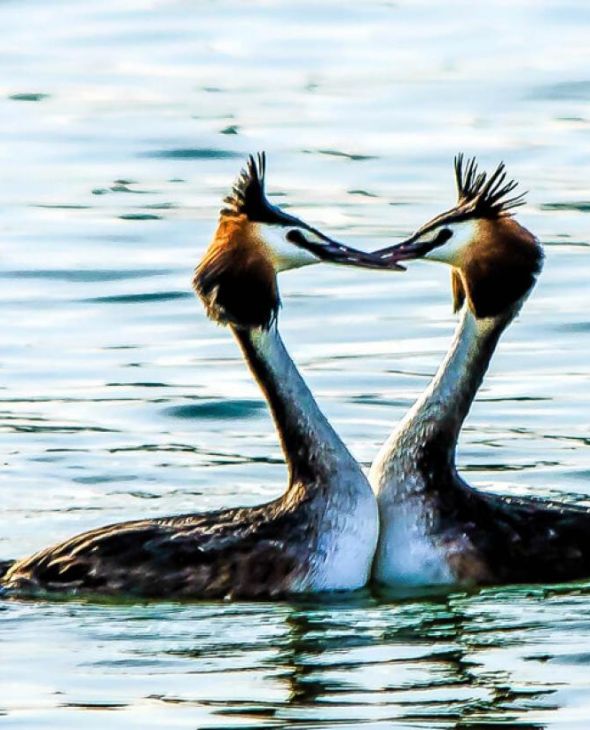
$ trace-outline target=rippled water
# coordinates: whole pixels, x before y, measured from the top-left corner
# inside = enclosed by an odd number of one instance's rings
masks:
[[[388,244],[453,201],[451,158],[459,150],[477,154],[488,168],[503,158],[531,195],[520,217],[547,244],[546,270],[520,318],[505,337],[462,437],[460,461],[470,480],[484,488],[590,501],[588,260],[590,236],[590,6],[583,2],[466,2],[230,2],[5,0],[0,6],[1,303],[3,318],[0,372],[2,495],[0,558],[17,557],[87,528],[123,519],[258,502],[279,494],[285,477],[277,441],[261,398],[226,331],[210,325],[190,291],[191,270],[211,235],[219,202],[248,152],[263,148],[269,152],[269,187],[305,219],[368,250]],[[358,596],[346,600],[284,604],[108,604],[11,602],[0,604],[0,726],[10,728],[327,728],[572,727],[587,728],[590,714],[590,596],[583,586],[496,589],[429,600]],[[428,381],[448,344],[454,325],[445,268],[419,263],[403,276],[317,266],[283,276],[281,326],[288,344],[324,408],[358,458],[368,464],[381,441]]]

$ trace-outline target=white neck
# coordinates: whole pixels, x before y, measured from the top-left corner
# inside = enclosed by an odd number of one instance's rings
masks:
[[[326,419],[286,350],[275,325],[268,330],[234,330],[235,335],[256,378],[268,401],[281,441],[289,471],[289,487],[282,500],[289,510],[300,507],[296,533],[303,538],[304,553],[302,559],[309,574],[300,590],[326,590],[355,589],[364,586],[368,579],[378,539],[378,511],[375,497],[364,473]]]
[[[275,323],[268,329],[234,329],[234,333],[255,376],[269,404],[281,441],[292,483],[296,481],[306,483],[313,482],[320,476],[334,475],[343,469],[361,474],[361,469],[319,408],[314,398],[286,349]]]
[[[447,355],[431,383],[384,445],[372,465],[369,478],[377,497],[380,516],[380,536],[373,569],[376,579],[382,583],[392,585],[448,584],[454,582],[453,573],[437,540],[436,529],[438,514],[437,508],[451,484],[456,483],[455,448],[461,427],[483,378],[500,335],[513,315],[478,320],[466,306],[453,342]]]
[[[382,447],[371,468],[371,480],[375,489],[380,492],[392,481],[399,482],[400,472],[418,471],[419,465],[435,465],[439,468],[454,469],[455,449],[461,428],[485,374],[501,333],[513,318],[516,310],[493,318],[478,319],[465,304],[453,342],[437,373],[425,391]]]

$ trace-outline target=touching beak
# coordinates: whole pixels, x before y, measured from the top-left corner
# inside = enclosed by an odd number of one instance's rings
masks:
[[[289,240],[296,245],[307,250],[320,260],[338,264],[375,269],[391,269],[403,271],[405,267],[399,266],[395,263],[376,254],[361,251],[336,241],[313,229],[304,230],[295,228],[288,236]]]
[[[399,244],[372,252],[372,255],[379,258],[388,266],[392,268],[405,268],[399,266],[397,262],[418,259],[423,257],[437,246],[431,241],[420,241],[419,234],[415,234]]]

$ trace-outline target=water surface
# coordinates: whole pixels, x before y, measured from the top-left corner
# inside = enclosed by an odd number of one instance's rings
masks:
[[[304,219],[367,250],[387,245],[454,201],[451,158],[462,149],[490,167],[502,159],[530,193],[520,217],[546,244],[546,268],[522,315],[506,334],[461,438],[460,463],[469,480],[484,489],[581,501],[590,500],[590,333],[588,282],[590,187],[590,7],[584,2],[490,2],[476,9],[468,2],[272,2],[137,0],[95,2],[8,0],[0,5],[1,258],[0,456],[2,464],[0,559],[22,556],[61,538],[110,521],[259,502],[279,495],[286,479],[279,447],[263,403],[228,333],[210,324],[190,291],[191,270],[212,234],[220,201],[249,151],[268,150],[270,190]],[[425,600],[359,595],[348,600],[262,604],[111,604],[7,602],[0,606],[0,726],[8,728],[358,728],[586,727],[590,709],[590,597],[584,585],[506,588]],[[283,275],[281,325],[287,343],[325,410],[357,457],[365,464],[429,380],[449,343],[454,324],[446,269],[418,262],[404,276],[317,266]]]

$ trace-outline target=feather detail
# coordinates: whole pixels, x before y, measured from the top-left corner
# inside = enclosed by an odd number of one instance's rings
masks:
[[[451,281],[453,301],[453,312],[456,313],[461,309],[465,300],[465,288],[462,280],[460,271],[454,267],[451,272]]]
[[[464,165],[464,155],[461,153],[456,156],[454,161],[455,177],[458,195],[458,204],[455,212],[465,218],[471,217],[494,218],[511,215],[511,210],[525,204],[525,192],[509,197],[519,184],[514,180],[507,181],[507,175],[504,162],[500,163],[494,172],[488,177],[487,173],[478,171],[476,158],[469,158]]]
[[[221,218],[213,240],[195,271],[193,282],[194,289],[203,302],[209,318],[221,324],[231,324],[243,327],[269,327],[276,317],[280,306],[280,300],[275,271],[269,252],[257,234],[256,226],[243,215]]]

